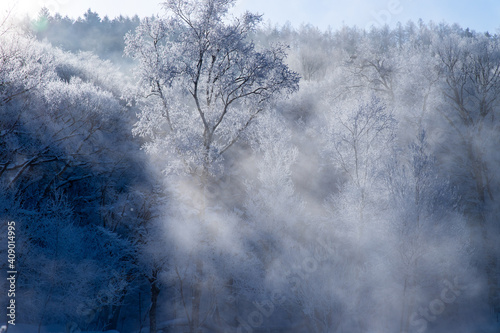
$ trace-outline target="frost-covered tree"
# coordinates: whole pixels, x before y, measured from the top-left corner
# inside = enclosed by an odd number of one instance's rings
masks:
[[[484,266],[488,276],[489,294],[489,302],[497,314],[500,310],[500,296],[498,280],[499,270],[496,241],[491,236],[492,230],[498,230],[497,218],[489,218],[487,212],[496,205],[498,178],[495,171],[498,165],[498,159],[495,148],[498,144],[498,118],[500,106],[500,43],[497,37],[477,36],[471,33],[463,37],[455,33],[437,37],[434,43],[442,74],[441,89],[444,95],[444,103],[437,109],[451,130],[451,135],[462,148],[451,153],[454,163],[448,165],[467,193],[464,199],[467,206],[467,213],[478,236],[477,240],[483,248]]]
[[[418,304],[425,302],[429,289],[429,281],[437,281],[444,277],[450,279],[457,278],[463,281],[467,275],[471,264],[471,245],[469,239],[469,231],[466,226],[466,220],[458,204],[459,200],[455,189],[451,187],[447,178],[439,178],[436,158],[429,153],[429,145],[425,131],[421,131],[412,143],[389,161],[384,177],[388,195],[386,214],[387,230],[395,235],[394,241],[387,244],[394,254],[386,258],[394,266],[390,276],[402,290],[402,296],[390,300],[392,308],[397,308],[401,315],[399,328],[401,332],[409,332],[417,326],[420,330],[423,324],[417,321]],[[395,288],[391,292],[400,295],[400,291]]]
[[[0,45],[0,106],[4,105],[25,94],[39,88],[43,88],[43,84],[49,80],[54,78],[53,67],[50,56],[44,53],[42,48],[33,40],[24,36],[16,29],[11,29],[0,35],[2,43]]]
[[[324,154],[327,159],[333,162],[334,166],[340,170],[346,179],[346,189],[353,188],[356,202],[358,202],[360,218],[362,219],[362,212],[367,199],[367,194],[374,185],[382,166],[381,160],[392,150],[394,135],[395,119],[381,100],[373,96],[367,100],[361,99],[351,104],[349,99],[347,103],[341,103],[335,108],[325,111],[324,116],[326,117]]]
[[[378,97],[386,99],[390,101],[394,101],[394,80],[400,66],[398,62],[399,58],[395,56],[396,51],[391,40],[391,36],[392,32],[386,27],[379,30],[375,29],[361,39],[356,52],[352,54],[346,53],[345,69],[350,72],[349,81],[346,85],[350,89],[357,91],[360,89],[370,89],[376,92]]]
[[[284,47],[279,45],[266,50],[257,50],[248,37],[260,21],[260,16],[248,13],[225,24],[227,12],[235,1],[206,0],[202,1],[167,1],[164,6],[171,17],[167,19],[145,19],[135,33],[127,35],[126,53],[140,61],[139,77],[145,98],[135,133],[148,138],[150,148],[161,146],[181,155],[193,170],[203,168],[208,171],[227,149],[233,145],[256,116],[263,111],[272,99],[281,93],[289,93],[297,90],[298,76],[289,70],[283,62],[286,56]]]
[[[89,61],[64,53],[25,35],[16,28],[0,36],[0,157],[1,220],[8,218],[17,222],[25,250],[19,252],[23,273],[20,283],[25,286],[28,312],[19,318],[26,323],[41,325],[69,319],[88,328],[116,328],[124,298],[130,288],[128,278],[133,268],[132,260],[134,249],[129,242],[119,239],[128,233],[133,220],[124,213],[124,201],[138,169],[132,153],[131,135],[124,101],[120,99],[123,87],[109,84],[115,78],[112,66],[108,63],[104,72],[101,61],[95,57],[89,57]],[[92,270],[103,272],[92,277]],[[100,270],[100,262],[108,267]],[[92,318],[84,319],[92,311]]]
[[[488,166],[484,160],[485,148],[480,140],[491,131],[494,125],[500,103],[500,43],[497,38],[477,37],[464,39],[455,34],[435,41],[436,51],[443,74],[443,84],[442,89],[446,100],[450,106],[445,108],[439,108],[440,112],[456,133],[465,146],[467,155],[467,166],[472,174],[476,193],[476,198],[481,206],[488,199],[493,200],[493,192],[491,188],[491,177],[489,173]]]
[[[276,96],[293,92],[298,88],[298,75],[288,69],[284,62],[286,55],[284,46],[276,45],[268,49],[259,50],[249,39],[249,35],[261,20],[260,16],[248,12],[238,18],[228,19],[228,11],[234,4],[235,0],[217,0],[187,1],[171,0],[164,3],[167,14],[166,19],[155,18],[145,19],[137,29],[126,37],[126,53],[139,61],[140,65],[138,72],[142,97],[139,101],[141,110],[134,133],[146,138],[146,150],[156,158],[160,156],[159,167],[168,174],[190,174],[199,176],[198,187],[202,193],[200,201],[198,219],[203,224],[205,219],[208,176],[216,174],[216,164],[222,161],[222,155],[238,141],[257,115],[265,110]],[[192,311],[190,325],[192,330],[197,330],[200,323],[201,290],[203,271],[203,262],[197,259],[195,279],[192,283],[193,292]]]

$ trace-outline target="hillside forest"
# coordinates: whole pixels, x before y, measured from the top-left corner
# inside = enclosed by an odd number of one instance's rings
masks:
[[[77,20],[42,8],[37,17],[0,20],[0,111],[0,260],[1,272],[7,272],[9,222],[15,222],[16,325],[8,324],[8,332],[48,332],[112,331],[117,332],[332,332],[347,333],[500,332],[500,36],[454,24],[417,21],[363,29],[348,26],[324,31],[306,23],[300,26],[265,24],[265,16],[248,12],[236,17],[230,13],[235,0],[165,0],[164,11],[150,17],[103,17],[90,9]],[[0,302],[7,309],[11,296],[2,291]],[[9,279],[1,278],[1,290],[9,290]],[[2,310],[1,325],[13,319]]]

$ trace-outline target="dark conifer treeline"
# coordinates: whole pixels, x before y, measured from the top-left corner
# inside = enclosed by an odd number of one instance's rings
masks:
[[[47,39],[53,46],[75,53],[81,51],[88,51],[93,53],[104,59],[109,59],[119,63],[127,60],[123,58],[124,42],[124,37],[126,33],[135,29],[141,21],[137,15],[131,18],[122,16],[111,19],[106,16],[101,18],[97,12],[94,12],[90,9],[81,17],[74,19],[67,16],[63,17],[57,13],[53,15],[45,8],[41,10],[36,19],[29,22],[25,22],[25,26],[34,33],[37,39],[41,41]]]

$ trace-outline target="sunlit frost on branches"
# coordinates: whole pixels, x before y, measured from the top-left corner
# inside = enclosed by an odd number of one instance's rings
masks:
[[[152,152],[159,153],[150,145],[161,146],[172,152],[189,165],[189,171],[195,171],[200,165],[205,170],[221,159],[221,155],[237,141],[242,133],[259,113],[266,109],[275,96],[288,94],[298,89],[298,75],[290,70],[284,63],[286,47],[278,44],[264,50],[258,50],[248,37],[260,21],[262,17],[247,12],[240,17],[228,19],[227,11],[235,1],[206,0],[198,3],[194,1],[169,1],[164,4],[169,15],[165,18],[145,19],[133,34],[128,34],[126,38],[126,53],[141,62],[138,74],[143,91],[141,101],[142,109],[134,133],[148,138],[153,142],[146,147]]]

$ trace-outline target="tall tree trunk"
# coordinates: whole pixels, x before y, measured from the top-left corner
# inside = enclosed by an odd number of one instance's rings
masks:
[[[498,281],[498,271],[497,254],[495,250],[495,242],[492,238],[488,229],[487,222],[483,212],[480,217],[480,223],[482,236],[482,240],[484,245],[485,265],[485,269],[487,278],[488,292],[488,303],[490,306],[492,311],[497,317],[498,322],[498,313],[500,313],[500,289]]]
[[[500,288],[498,282],[497,254],[495,250],[495,242],[491,238],[488,228],[488,222],[485,214],[485,210],[487,207],[487,197],[486,193],[487,189],[487,175],[484,174],[484,162],[481,155],[477,156],[478,154],[470,142],[469,147],[469,157],[472,163],[472,171],[475,183],[477,195],[477,202],[474,208],[476,212],[473,215],[476,223],[480,230],[482,244],[484,251],[485,266],[488,288],[488,302],[493,312],[496,313],[500,312]]]
[[[120,315],[122,304],[126,294],[126,292],[123,292],[123,293],[120,297],[118,305],[113,305],[110,307],[111,317],[110,321],[108,323],[105,327],[104,329],[107,330],[117,330],[118,328],[118,322]]]
[[[192,333],[198,332],[200,323],[200,309],[201,305],[202,285],[203,263],[201,259],[197,259],[196,266],[196,275],[195,282],[193,286],[193,291],[192,314],[192,324],[191,322],[192,327],[190,329]]]
[[[196,270],[192,293],[192,318],[190,330],[193,333],[199,332],[201,303],[203,284],[203,262],[201,258],[196,258]],[[200,222],[204,225],[206,222],[206,211],[207,189],[209,178],[209,171],[210,161],[209,157],[210,145],[210,141],[205,143],[204,162],[202,172],[200,178],[200,189],[202,192],[202,199],[199,216]]]
[[[156,333],[157,329],[156,322],[157,324],[157,302],[158,296],[160,292],[160,288],[158,286],[157,276],[158,272],[156,269],[153,273],[153,274],[152,278],[148,278],[151,286],[151,306],[149,311],[150,327],[150,333]]]

